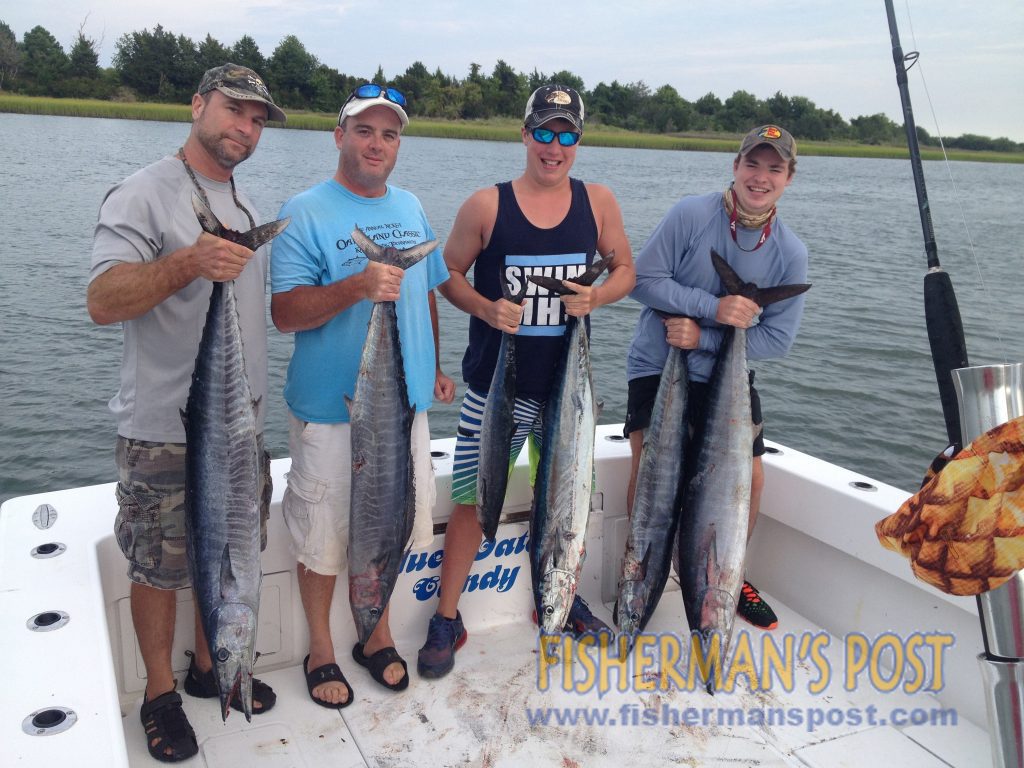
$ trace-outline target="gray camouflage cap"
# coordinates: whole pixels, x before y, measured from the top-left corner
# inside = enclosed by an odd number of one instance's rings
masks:
[[[209,69],[204,75],[198,89],[198,94],[203,95],[215,89],[233,99],[263,102],[267,107],[269,120],[286,122],[286,115],[274,102],[269,91],[264,82],[252,69],[232,63],[226,64]]]

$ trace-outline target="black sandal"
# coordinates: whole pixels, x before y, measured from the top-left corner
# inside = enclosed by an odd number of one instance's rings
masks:
[[[364,644],[356,643],[352,651],[353,659],[361,666],[367,669],[376,682],[392,691],[403,691],[408,687],[409,681],[408,668],[405,660],[401,657],[392,645],[381,649],[369,656],[364,655]],[[389,683],[384,676],[385,669],[391,664],[396,662],[401,664],[405,673],[403,677],[396,683]]]
[[[185,692],[194,697],[201,698],[209,698],[220,697],[219,688],[212,668],[205,673],[200,671],[196,665],[195,654],[191,651],[184,651],[191,659],[184,685]],[[270,686],[253,677],[252,684],[253,705],[252,710],[253,715],[263,714],[271,709],[276,702],[276,695]],[[240,696],[236,691],[230,702],[230,706],[237,711],[244,712]]]
[[[336,663],[325,664],[311,671],[307,670],[310,656],[308,654],[303,661],[303,667],[309,695],[313,702],[323,707],[331,709],[341,709],[350,705],[354,699],[354,692]],[[332,703],[314,696],[313,689],[317,686],[328,682],[341,682],[347,690],[348,694],[347,698],[344,702]]]
[[[139,713],[145,732],[148,751],[153,758],[162,762],[178,762],[189,758],[199,753],[195,734],[182,708],[182,699],[176,691],[171,690],[148,702],[145,696]]]

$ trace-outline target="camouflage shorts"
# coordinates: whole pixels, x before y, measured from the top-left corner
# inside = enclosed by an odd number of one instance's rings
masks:
[[[190,586],[190,579],[186,551],[186,528],[184,502],[185,444],[144,441],[118,436],[114,454],[120,478],[115,490],[119,508],[114,529],[119,546],[129,562],[128,576],[134,582],[162,589],[175,589]],[[266,547],[266,528],[272,491],[269,453],[263,449],[263,439],[259,436],[258,447],[262,458],[261,487],[261,549]]]

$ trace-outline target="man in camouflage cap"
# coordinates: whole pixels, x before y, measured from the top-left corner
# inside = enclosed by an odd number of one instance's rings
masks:
[[[95,233],[87,301],[90,317],[98,324],[122,323],[123,351],[119,390],[108,404],[119,423],[115,454],[119,474],[115,536],[129,564],[133,622],[146,672],[146,689],[140,713],[150,754],[162,762],[182,761],[198,753],[197,742],[178,695],[172,657],[177,589],[190,585],[185,543],[185,435],[180,412],[184,409],[213,283],[234,280],[247,377],[257,406],[256,421],[264,471],[260,500],[264,532],[270,497],[269,456],[262,448],[267,379],[265,292],[268,255],[265,247],[255,251],[203,232],[190,202],[194,193],[204,200],[224,226],[241,232],[253,228],[261,220],[250,199],[235,188],[232,169],[253,154],[267,120],[285,121],[260,76],[248,68],[227,64],[208,70],[192,100],[192,127],[183,147],[114,186],[103,200]],[[208,647],[197,615],[194,653],[185,678],[185,692],[201,698],[218,698]],[[253,714],[269,711],[277,697],[266,684],[253,679]],[[236,692],[230,706],[243,709]]]
[[[202,96],[215,89],[219,91],[230,98],[246,101],[259,101],[267,106],[269,120],[281,122],[286,122],[286,115],[274,102],[264,82],[252,69],[231,62],[206,71],[198,89],[198,94]]]

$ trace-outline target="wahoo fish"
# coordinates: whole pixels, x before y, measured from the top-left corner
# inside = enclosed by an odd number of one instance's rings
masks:
[[[697,633],[712,659],[716,640],[719,644],[719,669],[727,656],[743,577],[749,518],[752,465],[752,446],[756,428],[751,419],[750,385],[747,364],[747,329],[725,326],[721,343],[709,383],[706,422],[698,427],[690,453],[693,458],[685,480],[678,543],[679,576],[685,610],[691,633]],[[786,285],[761,289],[743,281],[719,254],[711,250],[711,258],[727,294],[747,297],[762,307],[801,294],[811,287],[806,284]],[[709,694],[714,692],[714,674],[705,682]]]
[[[227,718],[230,700],[238,692],[247,721],[252,716],[252,668],[255,661],[255,640],[261,583],[260,520],[261,457],[257,446],[256,409],[246,373],[233,281],[213,283],[209,308],[199,347],[186,407],[182,414],[186,436],[186,465],[185,498],[188,561],[194,590],[219,689],[223,720]],[[191,202],[204,231],[256,251],[287,227],[289,219],[267,223],[242,234],[223,227],[204,201],[194,193]]]
[[[686,445],[688,441],[687,405],[688,393],[688,370],[685,350],[671,346],[663,369],[639,461],[629,533],[621,569],[615,613],[616,624],[623,633],[632,636],[644,629],[656,608],[670,572],[679,518],[679,505]]]
[[[516,393],[516,338],[514,334],[502,333],[496,366],[492,378],[483,414],[480,435],[480,450],[477,477],[477,517],[486,540],[494,540],[497,530],[509,479],[511,444],[517,426],[514,419],[514,404]],[[521,304],[527,289],[526,283],[513,296],[503,278],[500,284],[504,298],[516,304]]]
[[[530,558],[535,605],[541,632],[550,634],[562,632],[575,596],[577,582],[585,557],[585,537],[591,503],[595,428],[597,411],[594,397],[588,337],[584,321],[569,315],[565,333],[565,340],[552,391],[543,412],[543,443],[534,496],[530,527]],[[615,255],[610,253],[607,258],[596,260],[583,275],[570,281],[586,286],[592,284]],[[572,293],[558,279],[530,275],[530,280],[556,294]]]
[[[411,439],[411,427],[415,412],[409,401],[399,334],[395,301],[373,303],[353,398],[346,397],[350,415],[352,476],[348,553],[349,597],[360,643],[368,641],[390,599],[413,528],[415,512],[415,495]],[[391,247],[381,247],[357,228],[352,233],[353,240],[370,260],[407,270],[435,249],[438,241],[432,240],[401,251]]]

